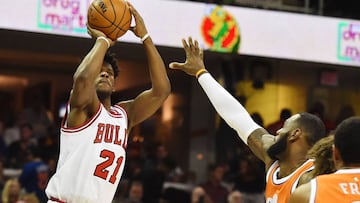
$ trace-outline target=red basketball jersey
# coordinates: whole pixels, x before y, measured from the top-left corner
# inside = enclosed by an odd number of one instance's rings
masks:
[[[125,110],[116,105],[111,107],[111,111],[107,111],[101,103],[95,115],[91,118],[82,126],[75,128],[70,128],[66,126],[66,116],[61,127],[60,142],[60,153],[56,173],[51,177],[46,190],[49,199],[56,199],[60,202],[73,203],[111,203],[124,168],[126,152],[128,119]]]

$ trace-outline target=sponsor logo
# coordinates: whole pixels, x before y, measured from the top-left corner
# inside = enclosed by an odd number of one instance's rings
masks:
[[[338,28],[338,45],[337,54],[338,60],[343,61],[353,61],[360,62],[360,23],[356,23],[340,22]]]
[[[86,16],[88,8],[92,0],[38,0],[37,19],[37,24],[40,29],[55,30],[61,30],[67,32],[76,32],[81,33],[86,32],[86,20],[87,20]]]
[[[237,23],[235,18],[228,12],[220,6],[210,5],[208,6],[206,14],[202,20],[201,29],[202,36],[205,43],[209,48],[210,50],[220,52],[231,53],[235,53],[238,51],[240,44],[240,31]]]

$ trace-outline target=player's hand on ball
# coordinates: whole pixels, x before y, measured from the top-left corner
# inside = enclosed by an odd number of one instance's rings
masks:
[[[183,71],[190,75],[195,76],[197,72],[201,69],[204,69],[205,67],[203,60],[203,51],[199,46],[197,39],[193,41],[191,37],[188,37],[188,42],[184,39],[182,39],[183,46],[186,53],[186,60],[184,63],[174,62],[170,63],[169,66],[172,69],[178,69]]]
[[[131,26],[130,29],[137,37],[141,38],[147,34],[148,33],[143,19],[138,12],[133,6],[133,5],[128,2],[127,2],[129,6],[131,12],[135,20],[135,26]]]
[[[107,39],[111,46],[113,46],[115,43],[115,41],[113,41],[109,38],[102,32],[93,28],[91,28],[87,23],[87,31],[90,36],[94,39],[96,39],[101,36],[107,38]]]

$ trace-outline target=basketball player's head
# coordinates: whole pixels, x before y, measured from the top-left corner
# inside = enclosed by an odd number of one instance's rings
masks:
[[[104,57],[103,64],[100,73],[95,82],[96,86],[97,94],[100,100],[104,99],[109,98],[114,90],[114,87],[115,79],[118,75],[119,72],[117,64],[117,61],[114,54],[107,52]]]
[[[283,127],[277,131],[276,142],[271,146],[269,148],[267,152],[269,156],[273,159],[281,159],[282,156],[284,156],[289,147],[292,147],[292,145],[301,145],[307,149],[314,145],[317,141],[325,136],[325,127],[323,123],[320,118],[312,114],[304,112],[304,113],[295,114],[286,120]]]
[[[336,129],[334,137],[334,142],[333,157],[337,168],[346,167],[351,167],[353,166],[360,167],[360,155],[359,157],[360,151],[360,117],[351,117],[346,119],[340,123]]]

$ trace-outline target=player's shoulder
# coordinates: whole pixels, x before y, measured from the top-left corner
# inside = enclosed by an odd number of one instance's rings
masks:
[[[309,182],[310,182],[311,179],[314,178],[314,175],[312,170],[308,171],[306,171],[300,176],[298,184],[298,188],[301,185],[305,184]]]
[[[113,106],[117,106],[122,108],[126,110],[126,111],[130,110],[131,107],[134,101],[135,100],[128,100],[124,101],[120,101],[118,102]]]
[[[288,203],[308,203],[310,199],[311,189],[311,183],[309,182],[302,185],[301,185],[297,188],[295,190],[291,195],[289,200]]]

